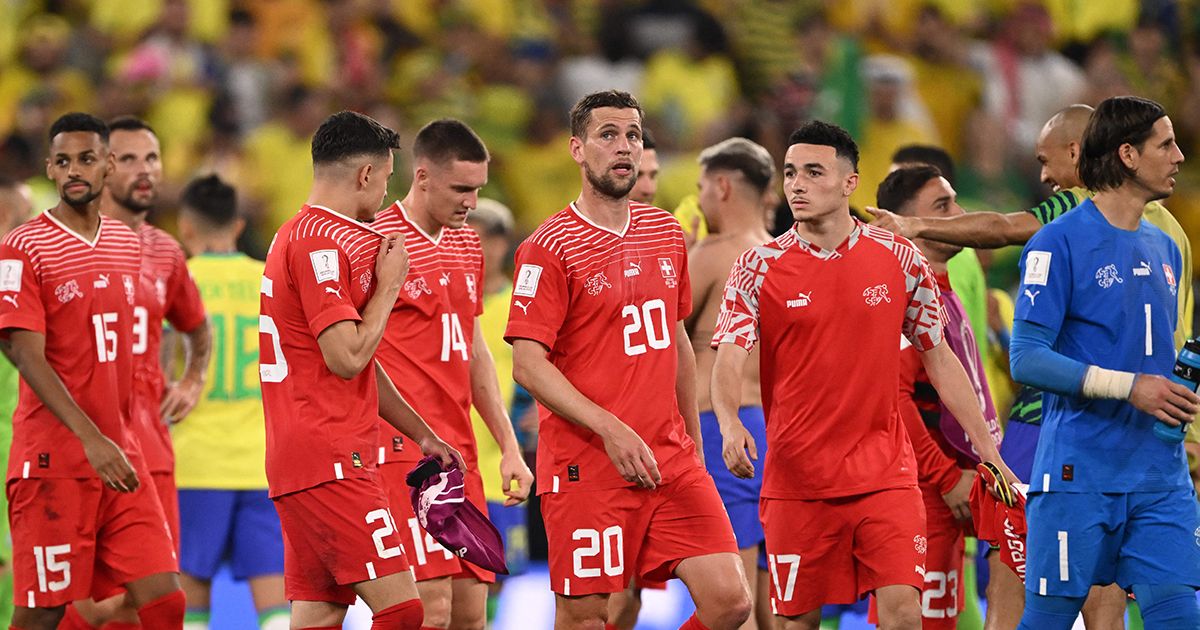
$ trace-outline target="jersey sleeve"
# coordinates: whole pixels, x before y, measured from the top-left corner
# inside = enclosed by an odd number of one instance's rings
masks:
[[[679,320],[682,321],[689,317],[692,311],[693,306],[692,299],[692,293],[690,283],[689,262],[686,248],[683,248],[680,258],[680,269],[678,275],[679,280],[678,287],[678,301],[677,314]]]
[[[912,284],[908,288],[908,298],[902,332],[918,351],[924,352],[932,349],[941,343],[947,318],[935,277],[924,256],[912,245],[915,254],[912,258],[906,271],[906,282]]]
[[[1025,248],[1019,265],[1021,277],[1013,319],[1033,322],[1058,333],[1065,318],[1072,293],[1073,277],[1069,252],[1061,230],[1048,229],[1037,232]]]
[[[349,259],[333,240],[326,237],[313,236],[289,243],[287,258],[288,272],[313,336],[317,337],[328,327],[341,321],[361,321],[361,315],[352,303],[348,279]]]
[[[169,283],[165,317],[175,329],[184,332],[190,332],[200,326],[206,320],[206,314],[197,284],[187,268],[186,262],[181,251],[177,251],[173,263],[173,267]]]
[[[766,261],[752,248],[741,255],[732,268],[723,291],[722,302],[711,344],[714,348],[723,343],[735,344],[748,351],[752,350],[758,340],[759,322],[759,300],[761,288],[766,272]]]
[[[566,272],[563,261],[538,244],[527,241],[519,247],[516,256],[516,270],[507,327],[503,338],[511,344],[514,339],[528,339],[536,341],[548,348],[553,347],[565,318],[570,295]]]
[[[1026,210],[1031,214],[1043,225],[1048,224],[1080,203],[1076,195],[1069,190],[1062,190],[1048,198],[1041,203]]]
[[[476,276],[473,285],[469,289],[474,291],[475,317],[480,317],[483,313],[484,308],[485,290],[484,286],[486,277],[486,263],[481,254],[479,266],[476,271]]]
[[[7,329],[20,329],[46,333],[45,310],[41,297],[40,284],[33,264],[27,253],[6,242],[0,246],[0,329],[7,338]]]

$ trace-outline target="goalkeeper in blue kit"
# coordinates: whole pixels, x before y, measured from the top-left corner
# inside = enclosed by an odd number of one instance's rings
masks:
[[[1137,596],[1147,629],[1200,629],[1195,589],[1200,585],[1200,521],[1182,442],[1160,439],[1154,430],[1156,423],[1177,428],[1200,410],[1200,396],[1166,378],[1174,363],[1173,333],[1177,322],[1176,298],[1182,263],[1180,251],[1167,235],[1141,218],[1145,203],[1170,196],[1183,156],[1176,143],[1171,122],[1159,104],[1131,96],[1104,100],[1089,119],[1082,144],[1079,170],[1083,183],[1097,194],[1037,233],[1025,247],[1011,350],[1011,367],[1014,379],[1046,391],[1043,407],[1043,433],[1033,462],[1028,507],[1027,600],[1021,630],[1070,629],[1092,584],[1116,583]]]

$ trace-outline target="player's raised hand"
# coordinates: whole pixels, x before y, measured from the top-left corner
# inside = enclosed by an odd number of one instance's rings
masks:
[[[637,433],[622,422],[616,419],[611,430],[602,436],[607,453],[621,475],[627,481],[632,482],[643,488],[654,489],[662,480],[653,453]]]
[[[379,252],[377,256],[375,273],[378,285],[381,290],[392,290],[398,292],[406,277],[409,266],[408,255],[404,246],[404,240],[400,234],[392,234],[381,239]]]
[[[740,478],[749,479],[754,477],[754,466],[751,460],[758,460],[757,447],[754,438],[742,424],[736,422],[735,426],[721,429],[723,444],[722,453],[725,464],[732,474]]]
[[[517,505],[527,500],[533,481],[533,475],[525,463],[519,452],[502,454],[500,469],[502,484],[502,490],[505,496],[504,505],[509,506]],[[513,481],[517,485],[513,489]]]
[[[1137,374],[1128,400],[1136,408],[1155,417],[1160,421],[1173,427],[1192,420],[1200,410],[1200,397],[1187,388],[1158,375]]]
[[[203,389],[203,384],[193,379],[184,378],[178,382],[167,386],[160,408],[161,417],[169,424],[174,424],[184,419],[194,408],[197,404]]]
[[[461,454],[455,449],[439,438],[435,436],[420,441],[419,445],[424,455],[434,456],[438,458],[443,467],[449,467],[453,463],[457,463],[458,467],[465,473],[467,471],[467,467]]]
[[[913,222],[911,218],[898,215],[885,209],[878,208],[867,206],[864,210],[875,218],[869,224],[891,231],[906,238],[913,238]]]
[[[973,469],[963,469],[961,478],[949,492],[943,495],[944,500],[956,519],[966,521],[971,519],[969,504],[970,492],[977,474]]]
[[[133,492],[139,487],[139,480],[136,472],[122,450],[113,442],[102,434],[97,432],[91,437],[81,440],[87,459],[105,485],[122,492]]]

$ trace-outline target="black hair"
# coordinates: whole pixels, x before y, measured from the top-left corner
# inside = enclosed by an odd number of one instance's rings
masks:
[[[837,157],[848,160],[856,173],[858,169],[859,153],[857,145],[847,131],[836,125],[817,120],[806,123],[789,136],[788,145],[807,144],[833,147]]]
[[[902,167],[890,172],[878,188],[876,198],[877,207],[889,210],[898,214],[905,214],[904,210],[907,205],[928,182],[943,175],[936,166],[922,164]]]
[[[78,112],[72,112],[59,117],[51,126],[48,133],[48,140],[52,141],[59,133],[78,132],[90,132],[98,134],[102,142],[107,145],[109,136],[109,128],[104,121],[90,114]]]
[[[952,186],[955,185],[955,169],[952,158],[944,149],[935,146],[914,144],[901,147],[894,153],[891,159],[892,164],[901,165],[910,165],[923,164],[936,167]]]
[[[644,150],[656,150],[657,144],[652,134],[648,128],[643,127],[642,132],[642,142]]]
[[[644,112],[636,99],[627,92],[615,90],[608,90],[588,94],[580,99],[570,111],[570,120],[571,136],[578,138],[584,138],[591,119],[591,112],[597,108],[608,107],[623,109],[636,109],[640,120],[644,119]]]
[[[194,178],[185,187],[181,196],[182,209],[196,214],[215,227],[228,227],[238,216],[236,190],[215,174]]]
[[[471,128],[460,120],[449,118],[444,118],[430,122],[420,129],[414,140],[412,150],[414,158],[427,159],[437,163],[443,163],[454,160],[473,162],[485,162],[489,160],[489,154],[483,142]]]
[[[108,123],[110,133],[114,131],[133,131],[144,130],[157,135],[153,128],[143,120],[137,117],[129,115],[125,115],[111,119]]]
[[[400,147],[398,134],[369,117],[355,112],[342,111],[328,117],[320,126],[315,133],[312,140],[312,159],[314,166],[342,161],[351,158],[363,156],[377,157],[386,156],[391,151]]]
[[[1117,188],[1136,174],[1121,161],[1118,151],[1123,144],[1130,144],[1140,149],[1151,135],[1156,121],[1167,115],[1162,106],[1152,100],[1131,96],[1120,96],[1106,99],[1099,104],[1091,115],[1085,128],[1080,148],[1078,171],[1083,184],[1091,191],[1101,191]]]
[[[705,170],[724,170],[740,173],[759,194],[765,191],[775,174],[772,158],[765,148],[745,138],[729,138],[702,151],[699,157],[701,168]]]

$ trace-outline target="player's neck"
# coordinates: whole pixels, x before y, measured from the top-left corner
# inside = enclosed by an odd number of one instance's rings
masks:
[[[763,213],[753,206],[730,206],[721,209],[717,233],[724,235],[745,235],[759,237],[765,237],[769,240],[769,235],[766,230]]]
[[[1149,201],[1145,196],[1144,190],[1127,183],[1120,187],[1095,193],[1093,197],[1093,202],[1099,211],[1110,224],[1119,229],[1130,231],[1136,231],[1142,218],[1145,206]]]
[[[410,190],[409,194],[401,201],[401,205],[408,219],[427,235],[435,240],[439,238],[442,226],[427,209],[427,205],[417,198],[414,190]]]
[[[68,229],[89,241],[94,241],[99,229],[100,221],[99,203],[97,199],[81,207],[77,207],[60,200],[59,204],[49,210],[52,216]]]
[[[219,255],[237,253],[236,239],[225,235],[214,235],[199,242],[193,251],[195,255],[208,254],[214,254]]]
[[[136,232],[144,223],[148,212],[136,212],[122,205],[113,198],[107,192],[101,196],[100,212],[105,215],[120,221]]]
[[[357,207],[357,203],[352,193],[348,192],[342,187],[334,183],[316,179],[309,195],[305,202],[306,206],[319,206],[341,215],[352,221],[360,221],[354,210],[347,211]]]
[[[593,189],[585,188],[577,199],[574,204],[577,211],[593,223],[614,232],[620,232],[625,229],[629,222],[630,213],[628,197],[617,199],[600,194]]]
[[[796,222],[794,228],[801,237],[824,250],[834,250],[844,242],[854,230],[855,223],[847,207],[836,211]]]

